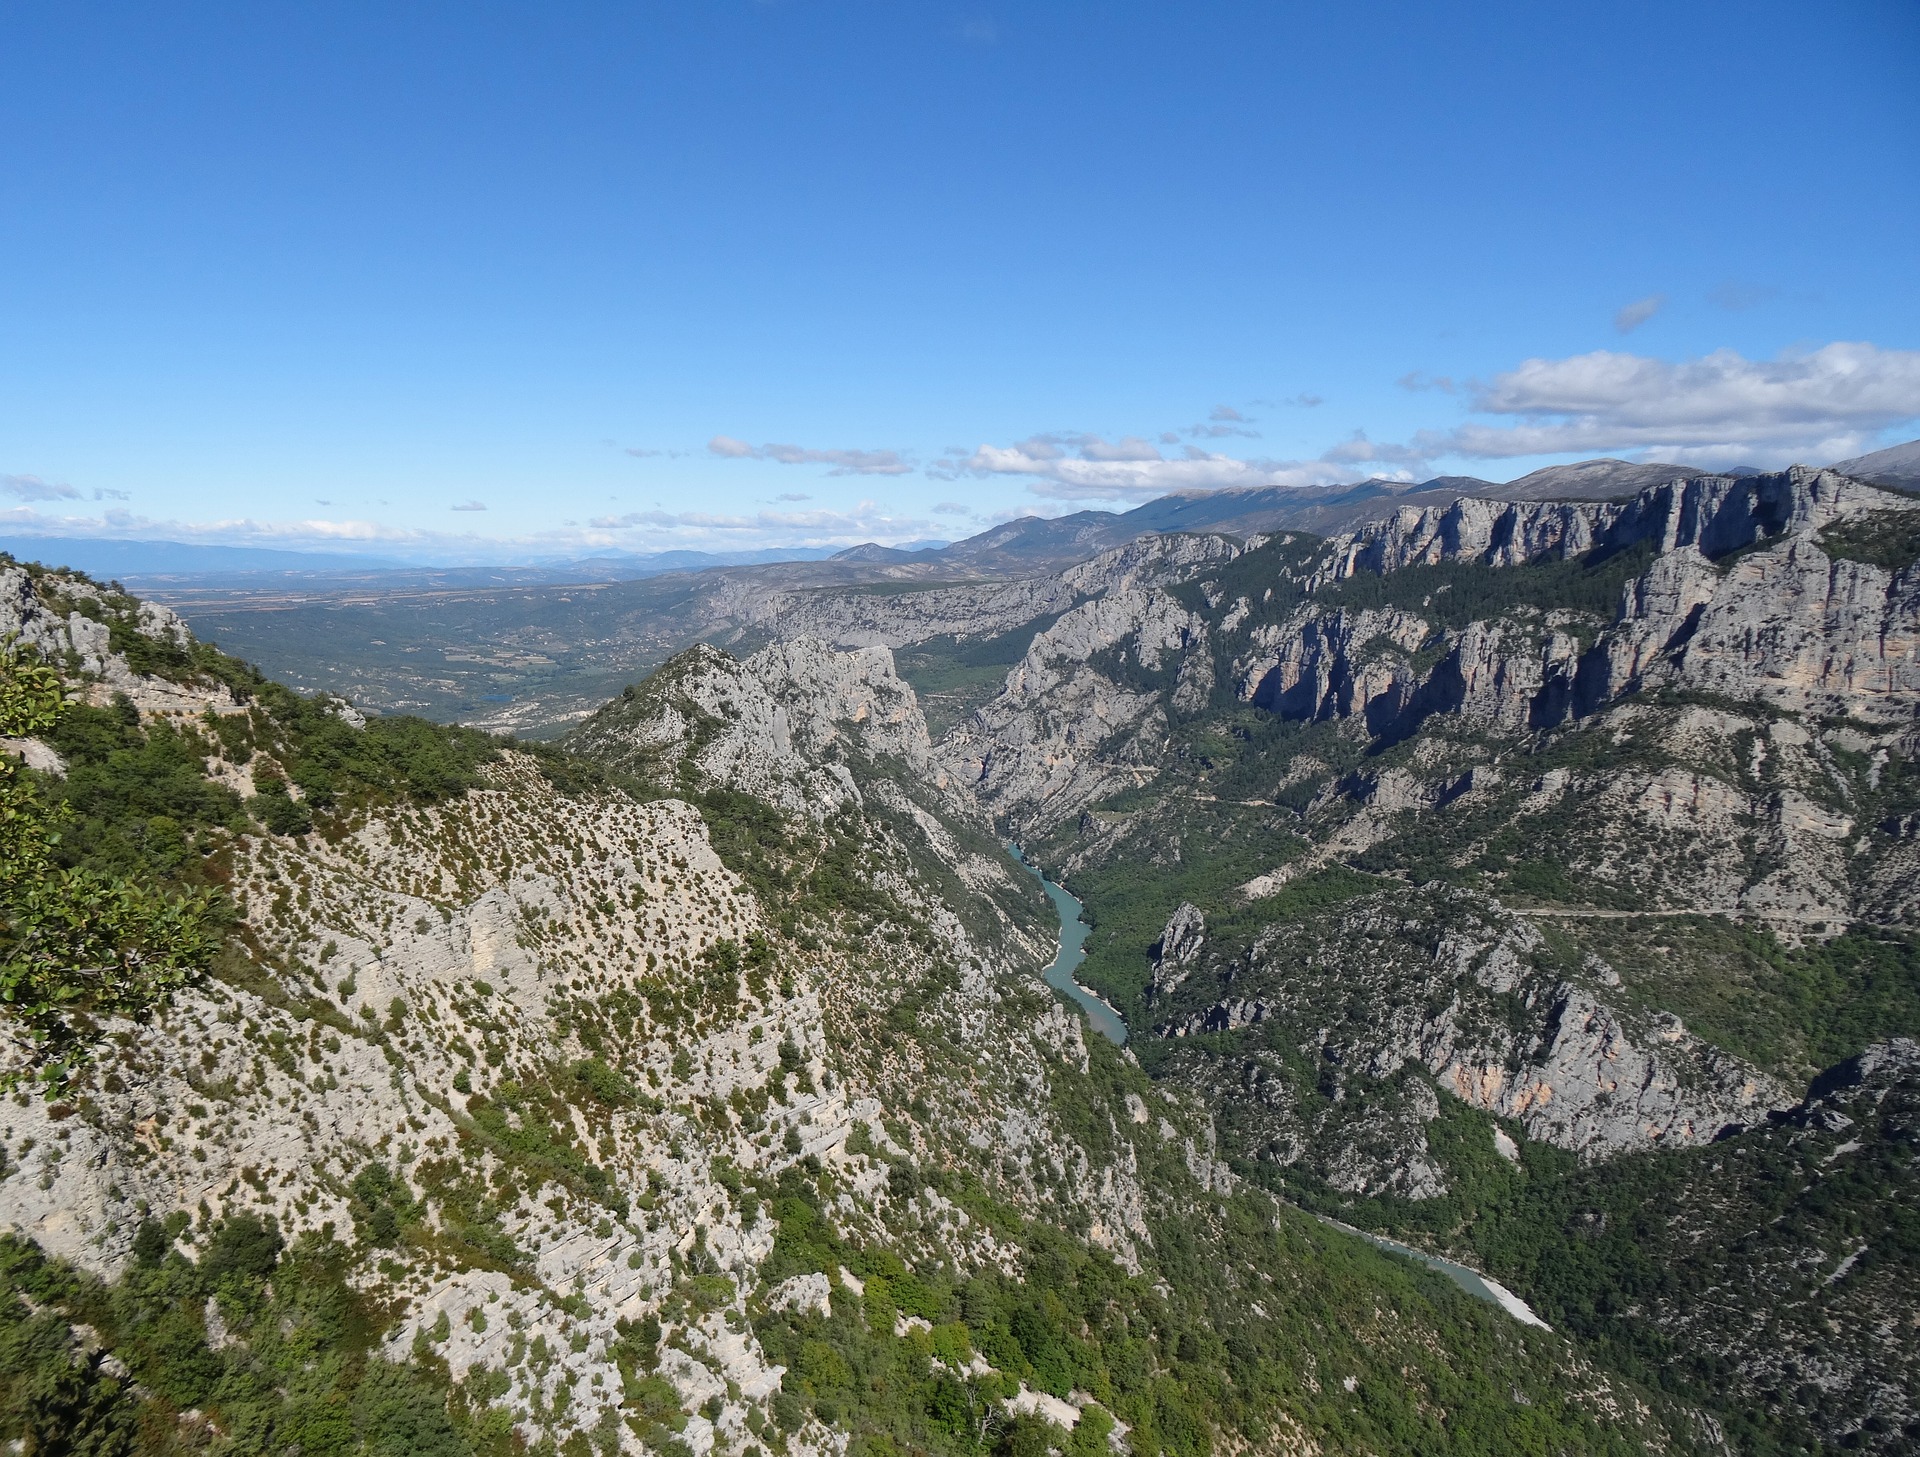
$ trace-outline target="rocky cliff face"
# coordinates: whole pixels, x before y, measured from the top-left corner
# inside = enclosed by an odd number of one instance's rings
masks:
[[[1295,717],[1361,716],[1373,732],[1403,731],[1429,713],[1452,712],[1504,728],[1550,728],[1634,692],[1667,687],[1763,701],[1791,711],[1898,724],[1912,718],[1920,687],[1914,625],[1920,614],[1920,584],[1903,573],[1827,555],[1817,533],[1873,512],[1910,513],[1915,504],[1834,475],[1797,469],[1771,477],[1674,481],[1624,503],[1499,503],[1465,498],[1442,510],[1409,511],[1333,543],[1312,583],[1456,564],[1492,568],[1652,555],[1602,611],[1540,610],[1523,604],[1452,627],[1428,595],[1395,610],[1369,612],[1306,601],[1289,614],[1255,627],[1232,672],[1242,697]]]
[[[859,628],[839,628],[842,638],[903,643],[1007,631],[1020,610],[1080,602],[1035,638],[1000,694],[942,741],[937,757],[993,811],[1025,830],[1058,823],[1121,786],[1153,775],[1166,712],[1194,714],[1226,684],[1238,699],[1293,719],[1357,719],[1371,735],[1406,735],[1432,714],[1452,714],[1505,731],[1548,730],[1650,689],[1759,701],[1788,712],[1905,725],[1920,702],[1920,578],[1822,549],[1823,533],[1843,523],[1912,513],[1915,503],[1824,471],[1795,470],[1752,478],[1697,477],[1660,484],[1625,502],[1507,502],[1464,497],[1444,507],[1409,508],[1326,543],[1297,536],[1244,548],[1224,538],[1147,538],[1068,570],[1051,591],[1012,598],[1006,585],[862,603]],[[1474,573],[1518,570],[1531,576],[1490,592]],[[1444,595],[1470,586],[1488,600],[1482,613]]]
[[[1500,568],[1548,559],[1567,560],[1593,551],[1620,552],[1645,543],[1659,556],[1688,546],[1707,558],[1718,558],[1774,537],[1805,535],[1870,509],[1902,509],[1899,498],[1830,471],[1795,467],[1783,472],[1742,478],[1711,476],[1684,477],[1652,485],[1624,501],[1496,501],[1464,496],[1445,506],[1403,509],[1334,540],[1328,563],[1329,574],[1341,578],[1363,570],[1379,574],[1415,565],[1465,560]]]
[[[1392,892],[1361,898],[1333,911],[1266,928],[1240,956],[1213,949],[1191,973],[1168,979],[1164,952],[1152,988],[1156,1035],[1182,1040],[1251,1029],[1243,1060],[1187,1059],[1185,1077],[1207,1083],[1229,1108],[1245,1153],[1289,1165],[1319,1157],[1334,1187],[1365,1195],[1392,1189],[1414,1199],[1445,1193],[1445,1175],[1428,1160],[1424,1125],[1440,1114],[1433,1089],[1523,1127],[1527,1136],[1597,1160],[1635,1149],[1701,1145],[1792,1105],[1796,1097],[1767,1074],[1700,1041],[1672,1015],[1630,1015],[1615,1002],[1619,976],[1598,957],[1568,967],[1534,925],[1484,897],[1432,887],[1415,896]],[[1397,1139],[1381,1140],[1372,1124],[1382,1088],[1399,1107]],[[1159,943],[1191,947],[1195,908],[1182,906]]]
[[[234,711],[237,705],[228,687],[207,675],[178,670],[170,676],[143,671],[127,656],[130,648],[143,662],[158,656],[182,670],[188,667],[189,632],[176,614],[157,604],[143,602],[80,577],[48,574],[20,565],[0,565],[0,641],[61,664],[74,674],[84,700],[100,705],[119,693],[128,697],[146,714],[180,716]]]
[[[896,759],[918,778],[927,775],[931,739],[913,691],[895,675],[891,654],[881,646],[839,652],[812,638],[777,642],[742,662],[703,644],[602,710],[574,732],[572,743],[605,762],[656,775],[663,766],[689,763],[703,777],[818,819],[859,801],[860,793],[846,762],[850,756]]]
[[[1188,661],[1197,666],[1174,694],[1178,705],[1204,700],[1212,686],[1203,618],[1171,597],[1168,588],[1240,556],[1241,546],[1224,538],[1155,536],[1115,550],[1062,574],[1075,593],[1097,593],[1034,637],[1022,662],[1009,672],[1003,693],[941,742],[939,765],[972,791],[989,811],[1021,827],[1079,813],[1088,803],[1146,774],[1165,726],[1163,696],[1139,682]]]

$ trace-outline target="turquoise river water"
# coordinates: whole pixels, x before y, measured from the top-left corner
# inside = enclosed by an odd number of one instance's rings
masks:
[[[1095,993],[1078,983],[1073,974],[1085,957],[1085,944],[1091,929],[1082,917],[1082,904],[1063,888],[1047,879],[1038,868],[1028,861],[1017,846],[1009,844],[1007,848],[1016,860],[1040,881],[1051,901],[1059,923],[1059,948],[1055,960],[1043,975],[1047,983],[1068,996],[1082,1007],[1094,1027],[1116,1044],[1125,1044],[1128,1036],[1126,1025],[1118,1013]]]

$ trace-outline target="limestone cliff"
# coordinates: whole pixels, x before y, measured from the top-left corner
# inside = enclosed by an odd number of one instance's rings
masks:
[[[1701,1145],[1793,1104],[1796,1096],[1767,1074],[1704,1043],[1670,1015],[1630,1015],[1617,1004],[1618,976],[1597,957],[1573,968],[1560,961],[1535,926],[1482,896],[1432,887],[1415,896],[1393,893],[1361,898],[1332,913],[1268,927],[1240,957],[1211,956],[1177,981],[1155,978],[1156,1033],[1178,1039],[1257,1027],[1263,1034],[1239,1088],[1257,1090],[1258,1139],[1244,1146],[1290,1165],[1318,1149],[1339,1187],[1362,1193],[1395,1187],[1415,1198],[1444,1192],[1444,1176],[1425,1164],[1422,1125],[1438,1115],[1438,1103],[1416,1085],[1429,1082],[1467,1105],[1519,1123],[1530,1137],[1599,1159],[1636,1149]],[[1375,1139],[1365,1089],[1392,1084],[1412,1092],[1422,1113],[1403,1129],[1403,1144],[1378,1158],[1359,1156]],[[1317,1089],[1300,1085],[1300,1060],[1319,1068]],[[1223,1085],[1216,1092],[1232,1101],[1243,1095]],[[1176,912],[1175,928],[1193,923]]]
[[[923,778],[929,765],[931,739],[913,692],[895,674],[890,652],[881,646],[838,652],[813,638],[778,641],[742,662],[708,645],[697,646],[664,670],[608,705],[574,731],[572,741],[582,751],[612,764],[651,774],[663,765],[689,762],[701,776],[818,819],[859,800],[859,791],[845,761],[852,755],[896,759]]]

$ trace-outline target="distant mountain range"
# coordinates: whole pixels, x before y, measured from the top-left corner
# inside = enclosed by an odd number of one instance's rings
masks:
[[[1832,468],[1842,473],[1883,486],[1903,490],[1920,490],[1920,439],[1837,463]]]
[[[952,566],[975,574],[1002,575],[1042,569],[1085,558],[1148,533],[1209,532],[1242,535],[1294,530],[1323,535],[1349,530],[1389,509],[1435,506],[1465,495],[1504,500],[1602,500],[1629,497],[1647,486],[1699,473],[1699,468],[1667,463],[1636,463],[1604,458],[1542,469],[1505,484],[1464,476],[1444,476],[1417,483],[1374,479],[1351,485],[1239,488],[1161,497],[1126,512],[1084,511],[1054,518],[1024,517],[940,549],[914,551],[868,543],[839,553],[832,560],[899,566],[919,563]],[[1745,477],[1759,472],[1744,467],[1720,473]]]
[[[1417,483],[1375,479],[1356,484],[1228,489],[1163,496],[1124,512],[1088,510],[1054,518],[1022,517],[958,542],[867,543],[848,548],[781,547],[735,552],[672,550],[653,553],[608,552],[585,558],[502,566],[432,567],[386,558],[179,543],[48,537],[0,539],[16,556],[60,564],[159,591],[188,586],[323,592],[350,590],[451,590],[629,581],[673,573],[788,563],[831,562],[856,572],[864,567],[912,575],[1015,576],[1056,568],[1150,533],[1209,532],[1242,535],[1292,530],[1324,535],[1349,530],[1392,509],[1428,507],[1463,496],[1515,501],[1619,499],[1672,479],[1701,473],[1699,467],[1603,458],[1544,468],[1504,484],[1467,476],[1444,476]],[[1920,490],[1920,440],[1834,464],[1833,469],[1883,486]],[[1715,473],[1739,478],[1759,473],[1757,467],[1740,467]]]

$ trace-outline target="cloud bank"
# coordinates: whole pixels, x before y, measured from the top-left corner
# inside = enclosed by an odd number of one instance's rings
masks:
[[[905,540],[941,534],[937,521],[864,500],[845,510],[678,511],[658,508],[590,519],[586,524],[504,537],[406,527],[361,520],[160,519],[112,509],[100,515],[58,515],[26,506],[0,510],[0,531],[17,555],[32,555],[32,538],[51,536],[343,552],[375,552],[422,563],[469,564],[554,559],[614,550],[655,550],[668,547],[845,546],[873,540]]]
[[[914,466],[894,450],[815,449],[789,444],[772,443],[756,446],[726,435],[716,435],[708,443],[709,452],[723,458],[771,460],[785,465],[822,464],[832,466],[829,475],[901,476],[912,472]]]
[[[1471,408],[1476,413],[1515,418],[1513,425],[1471,423],[1443,432],[1421,432],[1410,447],[1428,458],[1450,455],[1482,460],[1557,454],[1639,454],[1651,459],[1729,464],[1750,457],[1757,463],[1822,462],[1860,453],[1883,431],[1920,417],[1920,351],[1882,349],[1870,343],[1836,342],[1812,351],[1752,361],[1729,349],[1679,363],[1612,351],[1597,351],[1560,360],[1531,359],[1475,388]]]
[[[936,478],[1025,476],[1031,494],[1056,500],[1144,500],[1172,492],[1213,490],[1232,487],[1296,486],[1352,477],[1351,467],[1324,461],[1245,460],[1188,446],[1172,456],[1137,435],[1111,441],[1096,435],[1067,432],[1034,436],[1007,447],[984,443],[967,455],[951,455],[927,471]]]
[[[1031,495],[1056,500],[1130,501],[1181,491],[1342,483],[1374,476],[1414,480],[1437,474],[1443,461],[1495,461],[1529,457],[1617,455],[1702,465],[1822,463],[1865,452],[1889,429],[1920,419],[1920,351],[1883,349],[1870,343],[1842,342],[1756,361],[1729,349],[1679,363],[1608,349],[1560,359],[1531,359],[1484,382],[1409,373],[1398,382],[1411,392],[1435,391],[1463,399],[1467,414],[1488,417],[1395,440],[1376,440],[1360,429],[1308,459],[1241,458],[1180,444],[1181,439],[1247,431],[1246,418],[1230,407],[1217,407],[1203,425],[1159,434],[1157,444],[1135,434],[1111,438],[1074,432],[1041,433],[1015,443],[950,452],[926,472],[935,478],[1022,477]],[[1624,327],[1635,327],[1661,306],[1657,295],[1623,310]]]

